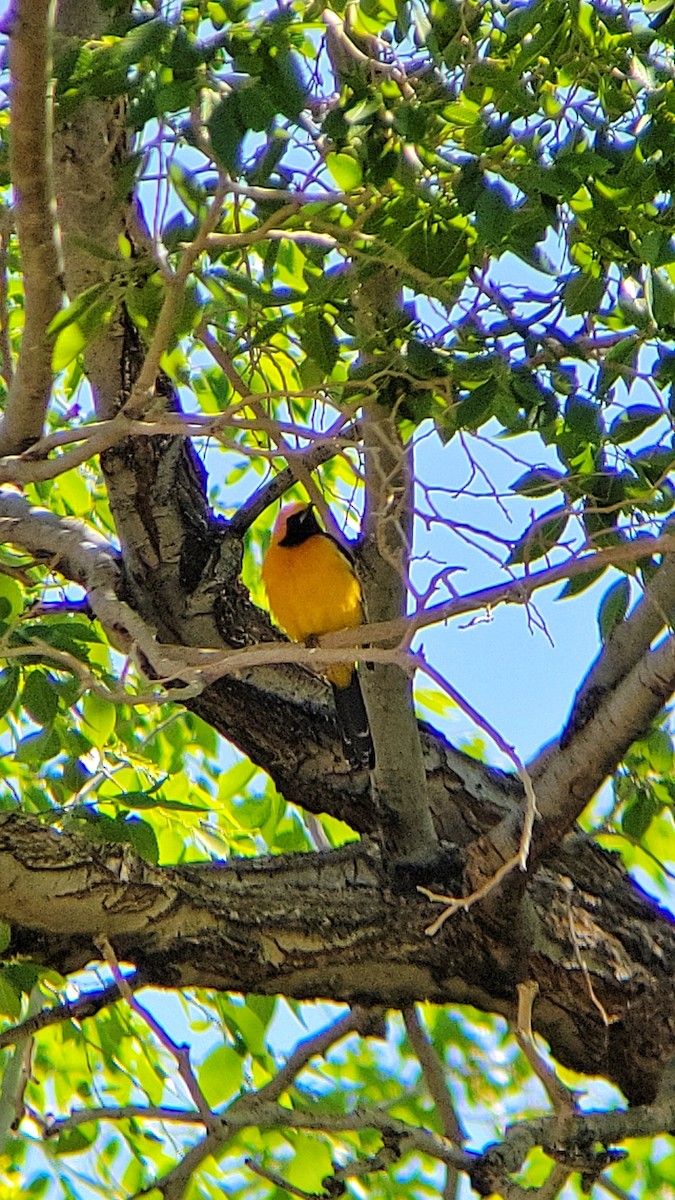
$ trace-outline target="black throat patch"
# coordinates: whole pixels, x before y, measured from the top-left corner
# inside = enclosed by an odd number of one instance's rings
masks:
[[[294,513],[288,518],[286,532],[278,544],[285,548],[292,548],[300,545],[311,537],[325,533],[319,525],[312,505],[308,505],[306,508]]]

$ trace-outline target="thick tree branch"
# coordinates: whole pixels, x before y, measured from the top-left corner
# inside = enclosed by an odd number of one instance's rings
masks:
[[[412,675],[394,664],[377,666],[372,673],[362,672],[362,682],[376,754],[376,766],[372,777],[374,799],[381,809],[383,844],[392,863],[428,863],[438,856],[439,846],[430,810],[422,750],[412,699]],[[358,558],[363,570],[365,604],[368,618],[376,622],[400,619],[405,614],[409,555],[411,549],[413,508],[411,447],[402,446],[395,414],[373,401],[363,406],[363,420],[366,485],[365,490],[364,541]],[[363,348],[375,345],[385,336],[399,303],[400,280],[393,273],[381,269],[362,281],[355,295],[356,325]]]
[[[11,117],[12,121],[11,158],[12,177],[16,195],[15,214],[20,245],[24,296],[24,325],[19,359],[9,392],[4,415],[0,423],[0,454],[18,453],[41,435],[52,386],[52,340],[47,331],[61,304],[60,261],[55,221],[52,170],[52,148],[51,43],[56,0],[15,0],[10,16]]]
[[[63,973],[83,967],[95,955],[94,940],[105,931],[119,959],[134,962],[147,982],[160,986],[195,986],[305,998],[325,997],[366,1006],[405,1007],[424,997],[439,1003],[469,1003],[516,1020],[516,982],[521,976],[540,983],[534,1023],[559,1061],[576,1069],[606,1074],[636,1101],[651,1100],[658,1089],[664,1063],[675,1049],[671,980],[675,966],[675,929],[633,889],[613,859],[583,839],[576,839],[530,879],[520,919],[499,923],[478,908],[447,922],[439,938],[427,939],[428,904],[417,895],[392,895],[377,855],[358,845],[337,851],[174,870],[149,867],[118,846],[98,847],[70,834],[54,834],[35,818],[3,813],[0,819],[0,914],[13,928],[10,953],[29,954]],[[584,929],[584,970],[577,966],[570,930],[570,911],[577,930]],[[588,977],[612,1023],[604,1023],[588,987]]]
[[[655,639],[668,624],[672,625],[675,618],[675,554],[666,552],[656,573],[646,586],[642,597],[628,617],[614,628],[578,691],[562,740],[563,745],[570,740],[576,730],[587,721],[597,705],[600,697],[610,690],[634,668]]]
[[[633,742],[644,734],[675,690],[675,636],[671,635],[640,659],[627,676],[611,691],[602,697],[594,713],[563,749],[550,747],[547,755],[541,759],[534,782],[541,821],[535,826],[531,855],[536,859],[550,847],[557,844],[572,827],[604,779],[613,771]],[[479,875],[489,874],[516,852],[520,833],[518,816],[511,814],[497,828],[492,830],[479,848],[478,861],[486,851],[490,866],[483,862],[479,869]]]

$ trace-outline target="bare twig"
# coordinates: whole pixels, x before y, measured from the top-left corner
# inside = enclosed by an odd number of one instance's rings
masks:
[[[222,1148],[225,1139],[218,1133],[212,1132],[207,1134],[187,1152],[173,1168],[152,1183],[151,1189],[157,1191],[163,1196],[163,1200],[182,1200],[188,1185],[193,1174],[205,1159]],[[151,1188],[144,1188],[129,1200],[140,1200]]]
[[[184,289],[195,262],[206,246],[206,240],[218,223],[227,191],[227,184],[222,178],[218,184],[210,204],[193,241],[183,249],[176,272],[165,282],[166,292],[153,337],[140,372],[124,409],[126,416],[137,419],[143,416],[152,403],[162,356],[167,349],[184,299]]]
[[[47,1138],[54,1138],[85,1124],[105,1121],[115,1123],[126,1120],[136,1120],[159,1121],[188,1125],[205,1124],[202,1115],[195,1111],[172,1108],[168,1106],[132,1105],[108,1106],[97,1108],[75,1109],[68,1117],[41,1121],[33,1113],[33,1119],[40,1124],[43,1134]]]
[[[119,990],[131,1009],[148,1027],[163,1047],[174,1059],[179,1075],[207,1130],[212,1130],[219,1123],[200,1087],[196,1077],[191,1067],[188,1047],[177,1045],[144,1006],[135,997],[120,970],[119,964],[108,938],[104,935],[98,939],[97,944],[112,973]]]
[[[242,536],[266,509],[282,497],[296,482],[296,475],[292,467],[287,467],[254,493],[249,501],[244,502],[230,520],[229,529]],[[353,439],[355,446],[360,435],[358,422],[343,428],[340,438],[340,445],[336,446],[330,441],[320,442],[303,456],[306,470],[311,472],[328,461],[337,454],[344,452],[345,441]]]
[[[443,1065],[424,1029],[415,1006],[403,1010],[403,1017],[409,1041],[420,1063],[425,1080],[441,1122],[444,1134],[462,1148],[466,1139],[456,1112],[446,1079]],[[447,1164],[443,1200],[453,1200],[457,1193],[459,1181],[459,1174],[456,1168]]]
[[[572,906],[570,901],[568,909],[568,923],[576,960],[583,973],[591,1000],[598,1011],[605,1027],[609,1027],[618,1018],[610,1016],[595,992],[588,967],[583,957]]]
[[[16,1025],[0,1032],[0,1049],[10,1045],[17,1045],[22,1041],[33,1036],[44,1028],[70,1020],[81,1021],[93,1016],[106,1007],[120,998],[120,989],[116,982],[96,992],[85,993],[75,1000],[62,1003],[43,1009]],[[126,985],[131,990],[143,985],[139,974],[126,977]]]
[[[533,1071],[544,1087],[556,1115],[563,1121],[577,1110],[573,1093],[561,1083],[555,1073],[537,1051],[532,1030],[532,1013],[534,1002],[540,986],[533,980],[518,984],[518,1008],[515,1034],[518,1044],[525,1055]]]
[[[428,936],[434,936],[448,919],[460,910],[467,911],[472,905],[485,898],[516,867],[526,870],[537,811],[536,798],[530,774],[513,747],[508,744],[491,724],[475,710],[447,680],[420,655],[416,655],[415,659],[421,670],[465,712],[495,743],[514,765],[523,785],[526,801],[519,846],[516,854],[512,855],[485,883],[466,897],[452,897],[433,892],[423,887],[417,887],[433,903],[446,903],[447,907],[425,931]]]
[[[601,1188],[608,1194],[612,1196],[617,1200],[632,1200],[631,1195],[605,1175],[601,1175],[597,1181],[597,1185]]]
[[[408,617],[372,623],[354,630],[329,635],[325,644],[336,645],[385,643],[400,637],[404,632],[409,640],[420,629],[467,614],[485,610],[489,611],[501,603],[527,604],[534,593],[542,588],[595,570],[601,567],[618,566],[668,552],[675,548],[675,534],[667,532],[655,538],[643,538],[617,546],[593,551],[587,546],[564,562],[517,579],[513,579],[431,606]]]
[[[367,1012],[356,1006],[344,1016],[317,1033],[300,1042],[285,1064],[277,1073],[274,1078],[257,1092],[257,1101],[276,1101],[294,1082],[297,1076],[312,1058],[324,1054],[326,1050],[351,1033],[358,1032],[364,1021],[369,1019]]]
[[[320,512],[329,531],[338,541],[342,541],[342,535],[320,490],[312,478],[311,471],[305,464],[302,458],[297,456],[277,427],[268,430],[270,438],[276,446],[280,456],[285,458],[296,480],[304,486],[310,499]],[[234,389],[248,404],[260,425],[262,430],[269,421],[269,417],[262,407],[260,397],[253,393],[238,372],[230,356],[210,332],[205,322],[202,322],[196,331],[198,336],[225,374]],[[338,422],[338,430],[351,418],[352,413],[340,415]]]
[[[448,1088],[443,1066],[431,1042],[428,1038],[415,1007],[403,1009],[403,1017],[410,1044],[421,1065],[425,1080],[441,1121],[444,1134],[461,1146],[465,1143],[466,1137],[455,1110],[451,1094]]]
[[[443,691],[454,701],[457,705],[495,744],[512,763],[522,783],[526,798],[526,808],[520,848],[520,859],[519,864],[522,870],[526,869],[528,856],[535,820],[537,815],[536,798],[530,774],[514,748],[499,733],[443,676],[424,659],[419,653],[415,658],[416,665]]]
[[[263,1166],[251,1158],[247,1158],[244,1163],[252,1172],[273,1185],[277,1188],[300,1200],[325,1200],[325,1197],[321,1197],[316,1193],[309,1193],[291,1184],[283,1178],[281,1174]]]
[[[33,1051],[33,1038],[29,1035],[15,1046],[14,1050],[10,1052],[5,1063],[0,1088],[0,1138],[3,1145],[10,1132],[17,1130],[23,1117],[25,1109],[24,1098],[25,1090],[31,1074]],[[34,1016],[42,1001],[42,992],[36,984],[31,991],[28,1009],[28,1019]]]
[[[257,420],[234,417],[241,405],[234,405],[224,413],[208,417],[192,414],[169,414],[150,420],[130,420],[123,411],[108,421],[96,422],[74,429],[59,431],[41,438],[23,455],[0,458],[0,484],[9,482],[20,485],[52,479],[87,462],[95,456],[129,437],[151,437],[163,434],[195,438],[216,437],[223,447],[243,456],[274,459],[280,456],[279,452],[244,444],[232,437],[226,437],[224,431],[232,433],[238,430],[259,429],[263,423]],[[286,429],[299,439],[308,441],[313,449],[307,451],[288,447],[282,452],[289,461],[308,459],[312,470],[315,455],[323,462],[342,451],[344,438],[338,426],[321,433],[288,425]],[[273,432],[282,438],[285,425],[266,418],[264,425],[267,432]],[[51,450],[74,443],[80,443],[51,458],[45,457]]]
[[[11,117],[12,121],[11,168],[16,197],[15,212],[21,252],[25,316],[20,355],[8,396],[4,416],[0,422],[0,454],[16,453],[40,436],[52,386],[51,356],[53,339],[46,331],[60,307],[62,290],[60,279],[61,267],[55,224],[51,150],[52,123],[51,68],[51,42],[55,11],[55,0],[14,0],[10,18]]]

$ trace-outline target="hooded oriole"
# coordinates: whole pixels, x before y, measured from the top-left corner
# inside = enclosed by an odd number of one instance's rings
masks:
[[[361,588],[348,553],[319,526],[311,504],[295,503],[281,510],[274,527],[271,542],[263,561],[262,578],[272,616],[294,642],[306,642],[327,633],[360,625],[364,619]],[[345,754],[352,767],[374,769],[374,750],[358,676],[354,663],[329,664],[324,673],[332,686]]]

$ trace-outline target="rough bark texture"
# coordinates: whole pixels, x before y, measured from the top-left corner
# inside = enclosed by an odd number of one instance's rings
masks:
[[[479,908],[448,921],[439,937],[424,937],[430,906],[417,893],[393,894],[375,847],[354,846],[335,852],[178,869],[152,868],[117,847],[93,847],[78,836],[53,833],[33,818],[4,814],[0,819],[0,910],[13,927],[12,951],[32,955],[65,973],[82,967],[95,955],[94,938],[106,932],[120,958],[136,963],[146,980],[160,986],[198,986],[399,1008],[422,997],[441,1003],[466,1003],[514,1019],[517,981],[535,978],[542,989],[534,1020],[560,1062],[578,1070],[602,1074],[615,1081],[634,1102],[653,1100],[664,1064],[675,1042],[672,983],[675,966],[675,927],[627,881],[614,859],[580,836],[571,839],[531,881],[526,900],[498,922]]]

